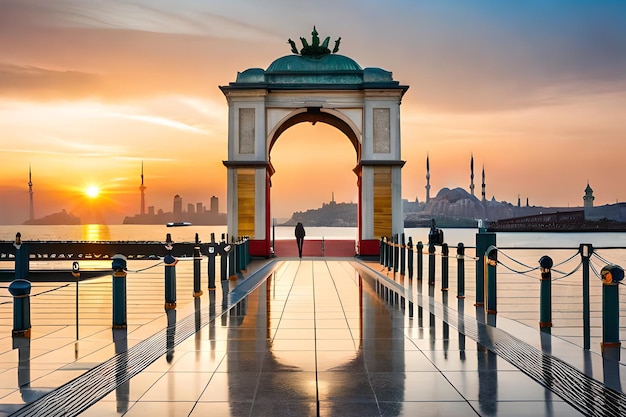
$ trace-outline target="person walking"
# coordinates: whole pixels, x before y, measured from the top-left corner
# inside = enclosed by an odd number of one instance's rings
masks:
[[[301,222],[298,222],[295,228],[295,235],[298,248],[299,258],[302,258],[303,241],[304,241],[305,234],[305,230]]]

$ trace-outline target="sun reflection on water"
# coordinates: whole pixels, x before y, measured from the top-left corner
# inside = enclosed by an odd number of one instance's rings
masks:
[[[107,241],[111,240],[111,236],[109,228],[107,225],[99,224],[86,224],[82,226],[82,241]]]

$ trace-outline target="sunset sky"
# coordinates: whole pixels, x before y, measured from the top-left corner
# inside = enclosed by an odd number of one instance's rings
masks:
[[[366,67],[379,67],[393,72],[394,79],[410,86],[401,107],[403,199],[425,199],[425,159],[430,154],[432,196],[443,187],[470,187],[469,157],[474,153],[476,190],[480,190],[480,170],[485,167],[488,197],[516,203],[518,196],[532,205],[581,207],[587,181],[594,190],[596,206],[626,200],[626,1],[591,0],[461,1],[443,0],[337,1],[237,0],[0,0],[0,224],[20,223],[28,218],[28,171],[32,167],[36,218],[65,209],[87,222],[121,223],[124,216],[139,212],[140,168],[144,162],[146,204],[171,212],[173,196],[179,193],[185,203],[208,202],[213,195],[219,197],[221,212],[226,209],[227,104],[219,87],[235,80],[237,72],[254,67],[267,68],[275,58],[291,54],[287,39],[309,38],[314,24],[322,38],[342,38],[340,52]],[[329,125],[298,124],[281,136],[271,154],[277,172],[272,179],[272,216],[287,217],[294,211],[318,207],[333,195],[338,202],[357,202],[354,151],[347,138]],[[92,184],[102,189],[98,197],[88,197],[85,190]]]

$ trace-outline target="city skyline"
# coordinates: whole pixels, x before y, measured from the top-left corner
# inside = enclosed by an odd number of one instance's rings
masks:
[[[341,52],[365,67],[380,67],[393,73],[394,79],[409,86],[401,107],[402,159],[406,160],[402,181],[402,198],[425,200],[425,159],[430,156],[432,191],[470,184],[468,162],[473,155],[478,195],[480,167],[487,169],[487,197],[515,203],[520,195],[538,206],[581,206],[586,183],[593,187],[597,206],[626,200],[621,164],[626,127],[622,113],[626,103],[626,5],[616,1],[531,1],[518,4],[478,1],[468,5],[444,0],[431,4],[396,0],[389,2],[304,3],[295,9],[280,1],[235,1],[222,4],[202,4],[191,1],[81,1],[6,0],[0,4],[0,146],[3,162],[0,172],[0,223],[21,222],[29,217],[29,197],[34,198],[37,217],[65,209],[80,212],[97,211],[105,223],[138,212],[139,165],[144,161],[147,176],[146,206],[166,207],[176,193],[191,201],[202,201],[212,194],[226,202],[227,104],[218,86],[234,81],[237,73],[253,67],[267,68],[274,59],[290,54],[287,38],[307,37],[315,24],[321,36],[342,37]],[[272,217],[287,217],[292,212],[320,206],[333,191],[338,201],[357,202],[354,149],[342,134],[329,125],[296,124],[281,136],[271,154],[276,173],[272,178]],[[88,186],[100,187],[98,198],[85,195]],[[29,196],[28,177],[32,167],[33,194]]]
[[[144,182],[144,170],[142,161],[141,168],[139,194],[140,202],[138,212],[131,212],[124,214],[123,223],[130,222],[139,222],[151,219],[161,218],[165,215],[173,215],[172,221],[181,221],[180,214],[206,213],[218,215],[226,215],[219,208],[219,198],[214,195],[210,196],[210,205],[208,209],[202,202],[186,203],[187,210],[184,210],[183,198],[179,194],[173,195],[172,211],[151,205],[146,208],[145,194],[147,187]],[[428,203],[447,187],[443,187],[430,197],[430,168],[429,155],[427,155],[425,165],[425,198],[421,199],[417,196],[413,198],[402,198],[409,202],[418,201],[422,203]],[[51,213],[45,213],[36,220],[34,213],[34,209],[32,173],[32,167],[29,166],[28,183],[29,205],[29,221],[38,220],[47,216],[59,214],[59,212]],[[472,153],[470,160],[470,166],[469,173],[470,183],[466,190],[462,185],[450,185],[451,189],[461,188],[467,191],[469,195],[478,198],[474,193],[475,186],[474,181],[474,158]],[[574,205],[576,207],[582,207],[593,206],[593,190],[587,182],[582,199],[583,203]],[[495,199],[495,195],[488,199],[486,193],[486,182],[485,167],[482,168],[480,188],[481,192],[479,200],[484,202]],[[92,193],[91,197],[97,197],[100,191],[97,187],[86,189],[86,194]],[[529,197],[525,197],[525,206],[531,206],[551,208],[564,208],[561,206],[537,206],[529,203]],[[286,220],[299,210],[295,210],[284,217],[273,217]],[[99,216],[97,209],[95,213],[87,213],[87,219]],[[331,191],[330,203],[335,203],[334,191]],[[516,205],[520,206],[522,198],[518,193]],[[503,200],[498,202],[515,204],[514,201]],[[319,207],[307,207],[304,211],[314,209]],[[352,201],[345,201],[341,204],[350,203],[355,203]],[[327,204],[323,201],[320,208]],[[108,223],[120,223],[116,220]],[[60,210],[65,213],[67,209]],[[67,214],[77,214],[71,212]]]

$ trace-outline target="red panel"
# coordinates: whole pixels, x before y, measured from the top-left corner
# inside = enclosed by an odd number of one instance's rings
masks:
[[[359,245],[360,249],[360,256],[379,256],[380,252],[380,240],[369,240],[361,240]]]
[[[270,257],[270,244],[269,240],[249,240],[249,250],[251,256],[260,257]]]

